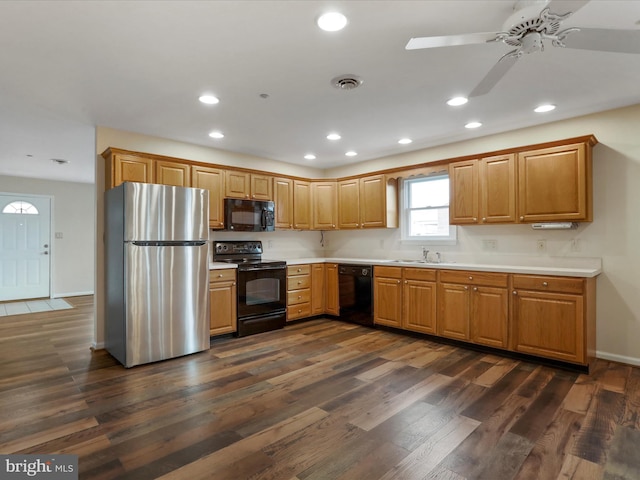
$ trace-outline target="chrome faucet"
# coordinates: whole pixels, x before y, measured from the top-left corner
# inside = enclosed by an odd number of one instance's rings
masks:
[[[440,252],[436,252],[436,257],[437,257],[435,262],[433,263],[439,263],[437,264],[441,263],[441,256]]]
[[[429,257],[428,259],[429,250],[428,250],[424,247],[422,247],[422,254],[424,262],[429,263]]]

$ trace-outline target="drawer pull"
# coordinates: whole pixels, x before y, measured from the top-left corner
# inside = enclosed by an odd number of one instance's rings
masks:
[[[468,290],[468,286],[464,286],[464,290]]]
[[[517,295],[517,291],[515,289],[512,293],[513,295]]]
[[[541,284],[545,287],[549,286],[548,285],[548,282],[545,281]]]
[[[478,291],[478,289],[479,288],[475,287],[474,286],[473,291]]]
[[[221,278],[223,277],[223,274],[218,274],[218,277]]]
[[[468,280],[473,280],[473,277],[471,276],[467,277],[470,279]]]
[[[302,284],[302,281],[298,281],[298,284]]]
[[[296,298],[300,299],[303,297],[300,295]]]

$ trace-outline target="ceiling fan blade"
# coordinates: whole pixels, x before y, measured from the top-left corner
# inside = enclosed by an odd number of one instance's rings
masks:
[[[504,55],[493,67],[482,80],[473,90],[469,95],[469,97],[475,97],[483,95],[489,92],[503,77],[516,62],[519,57],[517,54],[518,50],[517,49]]]
[[[552,0],[545,6],[553,13],[559,15],[563,15],[567,13],[571,12],[572,14],[586,5],[591,0]]]
[[[438,36],[411,38],[405,48],[407,50],[442,47],[484,43],[495,40],[497,33],[493,32],[486,32],[482,33],[477,33],[456,35]]]
[[[623,30],[592,28],[579,28],[577,31],[569,32],[563,40],[563,44],[568,48],[623,53],[640,54],[640,30]]]

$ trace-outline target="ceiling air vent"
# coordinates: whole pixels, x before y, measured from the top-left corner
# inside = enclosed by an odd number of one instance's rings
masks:
[[[331,80],[331,84],[336,88],[342,90],[351,90],[359,87],[363,82],[361,78],[355,75],[342,75]]]

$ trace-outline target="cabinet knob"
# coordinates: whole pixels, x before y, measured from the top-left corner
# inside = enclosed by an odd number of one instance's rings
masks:
[[[521,221],[524,220],[524,216],[520,216],[519,218]]]
[[[303,297],[300,295],[296,298],[300,299]]]
[[[477,291],[478,289],[479,288],[475,287],[474,286],[473,291]]]
[[[513,295],[517,295],[517,291],[514,290],[512,293]]]
[[[545,287],[549,286],[548,285],[548,282],[545,281],[541,284]]]
[[[220,278],[223,277],[223,274],[218,274],[219,279]]]
[[[486,222],[486,217],[483,217],[482,220],[484,222]]]
[[[473,221],[477,221],[477,217],[473,217]]]
[[[301,268],[298,268],[297,271],[300,272],[302,271]]]
[[[397,280],[397,284],[400,284],[402,282],[399,280]]]
[[[464,286],[464,290],[468,290],[468,286]]]
[[[409,282],[406,280],[403,282],[406,284]]]
[[[467,277],[470,279],[468,280],[473,280],[473,277],[471,276]]]
[[[336,225],[334,224],[332,224],[332,228],[336,228]]]
[[[302,281],[298,281],[298,284],[302,284]]]

